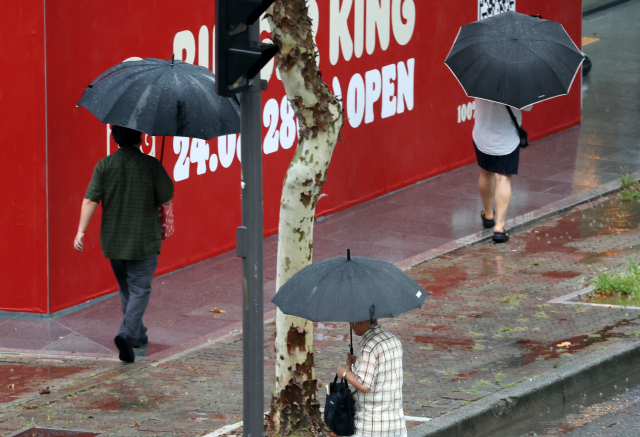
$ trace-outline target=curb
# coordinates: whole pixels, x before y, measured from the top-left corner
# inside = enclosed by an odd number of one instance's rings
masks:
[[[629,373],[636,372],[640,369],[640,341],[633,344],[614,344],[601,353],[568,362],[558,368],[511,388],[499,391],[458,410],[427,423],[408,430],[408,437],[466,437],[487,435],[491,432],[509,425],[530,414],[537,408],[547,407],[564,403],[568,400]]]
[[[608,2],[608,3],[585,10],[583,10],[582,15],[584,17],[610,8],[625,3],[629,2],[631,0],[612,0]]]
[[[507,231],[512,232],[532,223],[538,221],[549,218],[582,204],[618,191],[622,188],[619,180],[615,180],[600,186],[566,198],[542,207],[530,212],[506,221],[505,227]],[[493,232],[489,229],[452,241],[441,246],[419,254],[398,262],[394,264],[402,270],[407,270],[412,267],[452,252],[460,248],[483,242],[491,239]],[[636,181],[640,181],[640,171],[631,174]]]

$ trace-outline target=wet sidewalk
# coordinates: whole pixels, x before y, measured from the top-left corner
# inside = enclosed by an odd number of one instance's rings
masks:
[[[640,203],[619,202],[613,194],[579,206],[563,214],[517,230],[511,243],[499,246],[489,242],[469,246],[406,270],[409,275],[431,293],[422,308],[380,323],[402,340],[404,351],[404,410],[410,417],[435,418],[461,408],[487,396],[536,377],[558,367],[571,366],[628,343],[638,343],[640,328],[640,309],[549,303],[553,299],[586,287],[591,279],[604,269],[625,269],[629,256],[640,262]],[[145,361],[127,365],[104,360],[35,358],[17,355],[0,355],[0,373],[3,383],[0,387],[0,434],[6,434],[31,422],[43,427],[101,431],[110,436],[201,436],[242,419],[242,334],[236,333],[160,362]],[[327,382],[347,356],[349,329],[347,323],[314,325],[315,376]],[[265,412],[269,405],[274,369],[273,344],[274,324],[268,323],[265,330]],[[324,390],[319,390],[319,402],[324,404]],[[408,426],[419,425],[412,419]],[[47,388],[51,394],[39,394]]]
[[[640,309],[548,303],[554,299],[582,288],[603,269],[625,268],[628,258],[637,256],[640,245],[640,204],[619,203],[613,195],[588,202],[561,214],[517,229],[511,242],[501,246],[487,242],[465,247],[408,269],[407,273],[432,293],[422,308],[381,324],[400,337],[404,346],[404,409],[411,416],[435,418],[558,367],[574,366],[586,357],[598,356],[626,343],[635,344],[640,336]],[[69,315],[49,320],[0,319],[0,405],[0,436],[32,424],[44,427],[100,431],[110,436],[201,436],[242,419],[242,334],[228,332],[240,328],[240,309],[236,302],[242,266],[232,252],[156,280],[147,320],[151,340],[145,360],[126,366],[115,360],[112,339],[119,320],[119,303],[115,297]],[[636,98],[640,83],[640,28],[640,0],[633,1],[585,18],[584,35],[601,39],[583,47],[595,65],[585,86],[583,125],[537,142],[524,152],[522,174],[516,178],[511,218],[562,203],[572,196],[617,180],[624,170],[640,170],[640,99]],[[469,166],[335,215],[317,223],[315,261],[343,254],[345,246],[357,253],[407,265],[440,247],[465,243],[465,237],[478,231],[480,206],[475,193],[476,166]],[[345,357],[349,330],[345,324],[317,324],[313,335],[318,377],[327,382]],[[270,399],[273,374],[273,323],[267,323],[265,334],[265,411]],[[265,243],[265,302],[269,301],[274,291],[276,237]],[[10,353],[30,349],[41,356]],[[212,307],[223,308],[227,313],[211,314]],[[273,307],[266,306],[266,319]]]
[[[571,197],[619,179],[623,173],[640,171],[640,102],[638,98],[640,61],[640,33],[634,24],[640,16],[640,2],[634,1],[588,17],[585,21],[583,34],[598,39],[583,47],[595,65],[583,85],[583,124],[538,141],[522,152],[520,173],[513,181],[514,194],[509,213],[511,219],[545,208],[548,212]],[[470,240],[466,238],[481,229],[479,214],[482,207],[477,191],[477,165],[470,165],[336,214],[318,222],[315,227],[314,261],[344,254],[347,247],[355,254],[382,259],[405,267],[425,259],[445,247],[451,249]],[[145,316],[150,342],[145,354],[151,360],[161,359],[215,339],[241,328],[241,311],[239,294],[242,266],[234,251],[154,280],[152,298]],[[119,297],[113,297],[67,315],[45,319],[0,314],[0,352],[31,353],[53,356],[79,356],[107,359],[115,359],[113,339],[121,318]],[[270,301],[275,292],[277,236],[265,240],[265,320],[273,316],[274,308]],[[226,313],[211,313],[214,307],[222,308]]]

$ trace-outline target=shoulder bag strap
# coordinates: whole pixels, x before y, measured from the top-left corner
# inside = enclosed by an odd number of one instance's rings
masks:
[[[518,123],[516,118],[509,106],[505,105],[506,108],[514,124],[518,130],[519,132],[522,127],[518,124]]]

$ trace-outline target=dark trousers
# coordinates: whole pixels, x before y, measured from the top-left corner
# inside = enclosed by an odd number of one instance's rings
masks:
[[[132,343],[136,344],[143,338],[147,330],[143,324],[142,319],[150,298],[152,277],[158,263],[158,253],[152,255],[142,260],[122,260],[110,259],[111,265],[119,285],[123,312],[124,316],[120,327],[119,334],[123,334],[127,336]]]

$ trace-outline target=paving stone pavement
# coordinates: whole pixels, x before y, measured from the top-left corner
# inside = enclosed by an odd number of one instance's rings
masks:
[[[559,366],[567,366],[587,355],[602,353],[611,342],[636,342],[640,328],[640,310],[552,304],[546,302],[584,287],[602,269],[624,268],[629,257],[637,256],[640,245],[640,204],[620,203],[613,194],[573,209],[566,213],[519,230],[508,244],[484,243],[462,249],[411,268],[406,272],[431,293],[422,308],[381,324],[401,338],[404,349],[404,408],[407,415],[433,418],[462,407],[486,395],[514,385]],[[242,334],[233,334],[182,355],[160,362],[142,361],[128,366],[115,361],[77,358],[45,359],[8,355],[0,356],[0,402],[0,434],[7,435],[31,422],[43,427],[100,431],[109,436],[200,436],[242,419]],[[316,324],[314,339],[317,377],[325,381],[332,379],[335,367],[344,361],[348,346],[348,324]],[[274,322],[265,328],[265,412],[268,406],[273,376],[273,352]],[[52,394],[38,394],[47,385]],[[324,390],[319,391],[319,400],[324,404]]]

